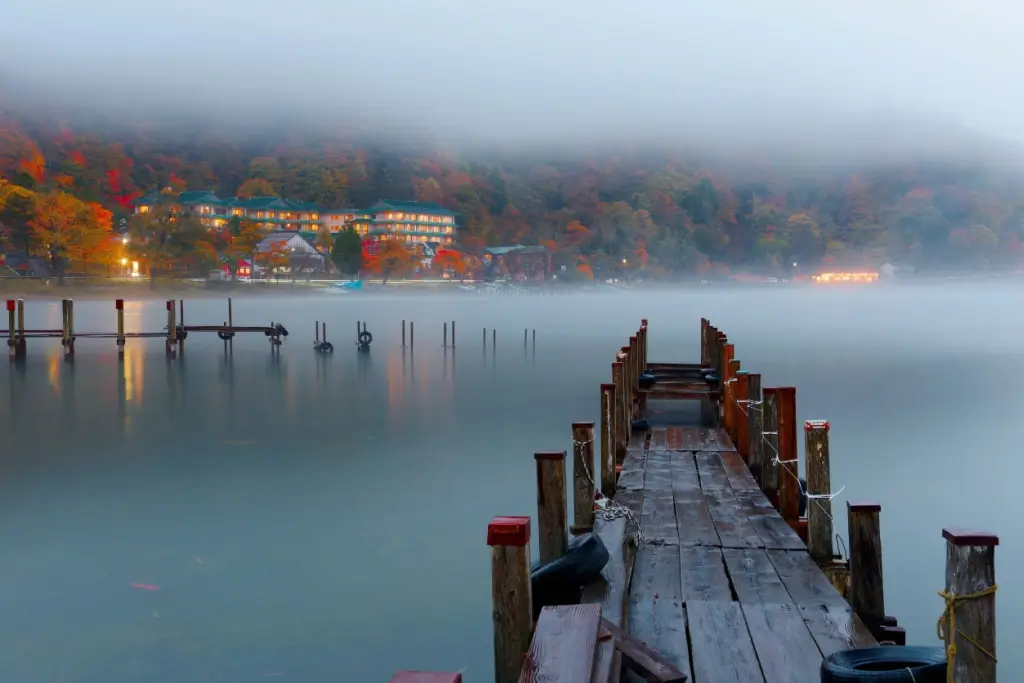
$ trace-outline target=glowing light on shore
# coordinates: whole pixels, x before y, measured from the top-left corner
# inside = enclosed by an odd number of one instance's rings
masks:
[[[879,278],[879,273],[870,271],[860,271],[856,272],[830,272],[820,273],[811,277],[814,282],[822,283],[859,282],[857,283],[876,282]]]

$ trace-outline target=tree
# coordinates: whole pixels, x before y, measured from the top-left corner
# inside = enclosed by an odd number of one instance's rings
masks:
[[[228,267],[233,280],[237,280],[238,263],[242,260],[251,258],[257,246],[265,236],[265,232],[256,222],[235,216],[219,231],[220,238],[218,244],[221,257]]]
[[[315,246],[318,252],[325,257],[322,262],[325,272],[329,271],[329,266],[330,262],[329,258],[332,254],[332,250],[334,239],[329,229],[326,224],[322,224],[317,233],[315,240]]]
[[[265,197],[270,196],[275,197],[279,195],[269,180],[262,178],[249,178],[239,187],[236,194],[239,198],[248,199],[254,197]]]
[[[178,270],[190,266],[211,266],[216,263],[216,251],[211,242],[211,234],[200,222],[190,217],[159,207],[146,213],[136,215],[129,222],[129,249],[134,256],[148,265],[151,282],[155,284],[157,272]]]
[[[284,247],[284,243],[279,241],[271,244],[266,251],[261,251],[256,254],[256,262],[276,279],[281,270],[289,266],[289,255]]]
[[[85,263],[101,260],[101,252],[108,250],[112,224],[112,213],[97,204],[84,202],[64,192],[52,191],[38,196],[35,206],[35,214],[30,223],[37,250],[49,254],[55,272],[62,278],[67,262]]]
[[[0,234],[3,240],[3,246],[19,252],[30,252],[34,250],[35,242],[35,235],[30,224],[36,213],[36,193],[17,185],[9,184],[0,177]]]
[[[367,266],[372,271],[381,276],[385,285],[389,279],[397,277],[406,277],[414,272],[420,260],[417,247],[415,251],[408,248],[405,243],[397,240],[386,240],[378,243],[376,252]]]
[[[466,270],[466,266],[461,254],[457,251],[452,249],[439,249],[432,260],[432,267],[440,276],[449,270],[454,274],[458,274],[462,273]]]
[[[332,262],[342,274],[357,277],[360,270],[363,266],[363,248],[362,239],[351,225],[347,225],[334,239],[330,254]]]

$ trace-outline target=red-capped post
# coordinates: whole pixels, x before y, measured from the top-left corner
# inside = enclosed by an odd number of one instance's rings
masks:
[[[829,438],[830,423],[825,420],[806,420],[804,423],[807,488],[808,550],[812,557],[821,564],[830,563],[833,559],[833,522],[832,517],[830,467]]]
[[[530,518],[519,516],[500,516],[492,519],[488,526],[487,542],[491,549],[492,579],[492,608],[494,647],[495,683],[517,683],[525,656],[529,649],[532,627],[532,598],[530,576]]]
[[[404,670],[396,673],[389,683],[462,683],[462,677],[460,673],[451,673],[429,672],[408,670]]]
[[[975,530],[943,529],[942,534],[947,542],[944,592],[945,610],[940,620],[940,636],[944,639],[950,676],[958,683],[993,683],[997,680],[995,579],[994,553],[1000,539],[994,534]]]

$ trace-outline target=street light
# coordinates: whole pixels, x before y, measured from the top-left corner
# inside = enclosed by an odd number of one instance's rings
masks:
[[[124,277],[126,268],[128,262],[128,258],[121,258],[120,262],[122,267],[121,276]]]

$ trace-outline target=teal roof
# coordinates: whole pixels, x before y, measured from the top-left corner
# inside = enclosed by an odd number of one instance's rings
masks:
[[[225,202],[211,191],[187,191],[179,194],[177,201],[181,204],[185,205],[198,204],[202,204],[225,205]]]
[[[397,200],[378,200],[378,203],[366,210],[366,213],[376,213],[393,210],[429,214],[451,216],[455,216],[456,214],[442,206],[434,203]]]

